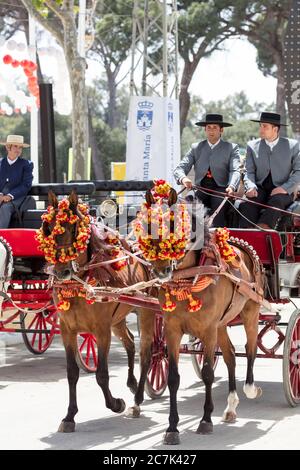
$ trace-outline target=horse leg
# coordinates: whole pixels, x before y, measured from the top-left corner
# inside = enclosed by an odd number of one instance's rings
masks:
[[[112,327],[112,330],[115,336],[119,338],[123,345],[126,351],[128,359],[128,369],[127,386],[134,395],[137,390],[137,381],[134,375],[134,367],[135,349],[134,336],[127,327],[124,319],[118,324]]]
[[[140,416],[140,406],[144,399],[144,389],[151,360],[151,347],[153,339],[155,316],[152,310],[143,309],[139,309],[139,321],[141,338],[140,341],[140,377],[136,393],[134,399],[134,406],[129,408],[126,413],[126,417],[132,417],[136,418]]]
[[[218,344],[222,351],[223,357],[227,367],[228,371],[229,389],[229,393],[227,401],[227,406],[222,417],[222,421],[227,423],[231,423],[235,422],[236,418],[236,409],[239,403],[239,399],[236,390],[236,383],[235,370],[236,364],[235,355],[235,351],[234,347],[229,338],[226,325],[218,330]]]
[[[177,425],[179,421],[179,417],[177,409],[177,393],[180,382],[180,376],[178,372],[179,351],[182,333],[180,326],[176,328],[175,322],[170,322],[170,324],[166,323],[166,336],[169,359],[169,366],[168,385],[170,396],[169,426],[165,434],[163,443],[166,445],[174,445],[180,443],[179,432],[177,428]]]
[[[108,324],[106,328],[102,328],[101,332],[97,332],[96,337],[97,337],[98,351],[98,364],[96,372],[96,379],[98,384],[101,388],[105,399],[106,407],[110,409],[116,413],[120,413],[124,411],[125,407],[125,403],[123,399],[113,397],[110,391],[109,386],[108,360],[108,355],[111,342],[111,326]]]
[[[244,385],[243,390],[247,397],[247,398],[252,399],[260,397],[262,394],[262,389],[254,384],[253,367],[256,355],[257,345],[258,328],[259,314],[260,306],[256,303],[251,300],[249,300],[246,304],[243,310],[240,315],[242,319],[246,333],[247,339],[246,347],[247,363],[247,370],[246,381]]]
[[[77,349],[77,334],[67,332],[62,322],[61,323],[61,333],[66,353],[67,365],[67,376],[69,388],[69,402],[68,411],[66,417],[62,421],[59,427],[58,432],[63,432],[67,433],[75,431],[75,424],[74,417],[78,411],[76,393],[76,386],[78,381],[79,375],[79,368],[76,361],[75,357]]]
[[[215,349],[217,342],[217,332],[211,331],[211,330],[203,337],[204,351],[204,362],[201,374],[202,375],[202,379],[205,385],[205,395],[204,414],[199,424],[197,431],[198,434],[209,434],[213,432],[213,424],[211,419],[211,415],[214,408],[212,398],[212,386],[214,379],[214,373],[213,366]]]

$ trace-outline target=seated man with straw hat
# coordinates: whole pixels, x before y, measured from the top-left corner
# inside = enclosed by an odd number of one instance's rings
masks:
[[[24,142],[23,136],[17,135],[8,135],[6,142],[0,142],[1,144],[6,146],[7,156],[0,159],[0,228],[8,228],[10,222],[11,216],[15,210],[19,208],[25,198],[30,190],[32,185],[33,175],[33,163],[21,157],[20,156],[24,147],[29,147],[29,145]]]

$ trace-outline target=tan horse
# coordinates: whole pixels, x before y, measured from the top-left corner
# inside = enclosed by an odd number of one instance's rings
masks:
[[[124,268],[118,271],[113,269],[109,263],[105,267],[98,263],[109,258],[107,254],[111,252],[112,247],[102,234],[92,230],[90,242],[78,256],[76,261],[57,261],[61,256],[62,251],[66,252],[73,249],[75,240],[79,240],[78,235],[84,216],[80,210],[77,196],[73,191],[68,199],[68,208],[60,213],[66,214],[67,220],[71,220],[70,216],[77,215],[78,219],[76,223],[67,221],[60,224],[64,229],[63,233],[54,235],[54,247],[56,260],[52,268],[52,273],[55,280],[53,286],[55,302],[59,305],[62,300],[62,292],[64,298],[63,302],[69,302],[69,309],[65,311],[60,311],[60,327],[67,360],[67,375],[69,387],[69,405],[66,417],[62,421],[59,428],[59,432],[73,432],[75,428],[74,416],[78,412],[76,394],[76,387],[79,376],[79,368],[76,361],[77,345],[77,335],[81,332],[92,333],[97,338],[98,356],[98,364],[96,372],[96,379],[103,392],[107,408],[117,413],[123,412],[126,404],[122,398],[114,398],[109,388],[109,377],[107,360],[111,342],[111,330],[121,340],[127,352],[128,358],[128,376],[127,385],[135,395],[134,417],[139,415],[139,405],[143,402],[144,386],[151,359],[151,343],[153,338],[154,324],[154,311],[145,309],[139,309],[139,317],[141,337],[140,355],[141,371],[140,381],[138,385],[133,372],[135,350],[133,336],[126,326],[125,317],[133,309],[129,305],[125,305],[118,302],[107,301],[102,303],[97,302],[92,304],[87,303],[88,299],[72,295],[72,291],[75,287],[70,282],[74,274],[79,279],[86,279],[86,273],[97,280],[97,286],[125,287],[149,279],[147,271],[143,265],[135,260],[127,260]],[[52,219],[44,220],[41,233],[45,237],[52,236],[58,217],[58,201],[52,191],[49,195],[49,203],[54,209]],[[97,266],[87,271],[83,269],[88,265],[92,250],[95,254],[92,261]],[[122,257],[122,250],[117,257]],[[69,290],[72,296],[67,296]]]
[[[259,314],[260,304],[242,294],[236,289],[236,285],[228,276],[213,276],[215,281],[199,293],[193,293],[193,298],[202,300],[202,308],[197,311],[188,311],[188,300],[177,301],[175,310],[164,312],[165,331],[169,361],[169,368],[168,385],[170,393],[170,405],[169,426],[166,432],[164,440],[164,444],[179,444],[179,433],[177,426],[179,419],[177,408],[177,392],[180,380],[178,369],[179,352],[182,335],[188,334],[200,339],[204,347],[204,356],[202,372],[202,378],[205,385],[205,396],[204,413],[197,430],[199,434],[207,434],[213,432],[213,425],[211,417],[213,411],[212,386],[214,379],[214,357],[216,345],[220,345],[229,375],[229,389],[228,404],[224,412],[223,420],[229,424],[236,419],[236,408],[239,401],[236,391],[235,366],[235,351],[227,333],[227,323],[238,315],[241,317],[247,336],[246,352],[247,356],[247,373],[244,391],[248,398],[255,398],[261,395],[261,389],[254,384],[253,373],[253,366],[256,354]],[[258,290],[262,292],[264,281],[261,269],[254,277],[254,260],[250,253],[237,247],[240,259],[240,265],[239,274],[242,280],[251,283],[256,282]],[[177,263],[175,270],[173,270],[171,279],[180,279],[182,273],[186,273],[185,278],[188,278],[188,270],[198,265],[199,257],[199,251],[187,251],[182,261]],[[156,275],[163,277],[169,275],[171,263],[169,260],[154,260],[152,264]],[[177,200],[177,193],[171,189],[167,202],[169,207],[174,207]],[[145,197],[149,208],[155,203],[152,193],[148,191]],[[165,288],[160,288],[159,299],[162,308],[165,301]],[[156,247],[159,253],[158,239]],[[209,264],[214,263],[208,259]],[[171,295],[170,299],[176,299]]]

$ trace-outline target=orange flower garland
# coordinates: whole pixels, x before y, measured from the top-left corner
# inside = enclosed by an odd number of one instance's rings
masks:
[[[226,227],[222,228],[217,228],[215,232],[215,237],[216,243],[219,249],[221,256],[226,262],[230,262],[234,260],[235,259],[237,255],[234,249],[228,242],[229,236],[230,238],[230,233],[228,229]]]
[[[43,214],[42,217],[43,222],[47,222],[49,224],[55,219],[55,225],[50,235],[45,236],[42,226],[36,233],[36,239],[39,244],[38,249],[43,252],[46,260],[52,264],[55,264],[59,262],[64,263],[77,259],[80,253],[85,252],[90,236],[90,218],[88,214],[88,205],[81,203],[77,206],[84,218],[81,219],[68,208],[70,204],[68,199],[63,199],[58,204],[58,210],[57,214],[53,206],[48,206],[47,213]],[[65,223],[73,224],[78,223],[78,233],[72,247],[66,249],[62,248],[59,257],[57,257],[57,253],[55,237],[65,232],[65,228],[61,225]]]
[[[134,232],[138,240],[140,250],[142,251],[145,258],[150,261],[161,260],[179,260],[184,256],[186,246],[190,238],[191,227],[189,215],[185,204],[180,203],[176,204],[175,210],[168,209],[164,211],[165,200],[169,197],[171,186],[164,180],[154,180],[154,187],[151,191],[155,201],[155,205],[149,207],[147,203],[143,204],[140,212],[133,224]],[[170,230],[171,223],[175,229]],[[149,234],[149,226],[152,230]]]
[[[70,305],[71,305],[69,300],[66,300],[76,297],[80,297],[85,298],[87,304],[94,304],[96,300],[94,297],[88,298],[87,299],[86,292],[83,287],[78,288],[72,287],[72,283],[71,282],[69,287],[67,287],[59,289],[58,296],[59,301],[57,305],[57,309],[61,311],[67,311],[70,309]],[[88,280],[88,284],[92,286],[96,286],[97,282],[95,278],[93,278]]]

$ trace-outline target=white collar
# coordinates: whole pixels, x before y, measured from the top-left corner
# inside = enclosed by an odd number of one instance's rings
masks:
[[[11,160],[7,157],[7,161],[10,166],[14,164],[18,159],[20,157],[15,158],[17,159]]]
[[[265,139],[266,144],[271,148],[271,151],[276,144],[277,146],[278,140],[279,142],[279,137],[273,141],[269,141]]]
[[[214,144],[212,144],[207,138],[207,142],[211,149],[212,149],[217,146],[220,142],[221,139],[220,139]]]

